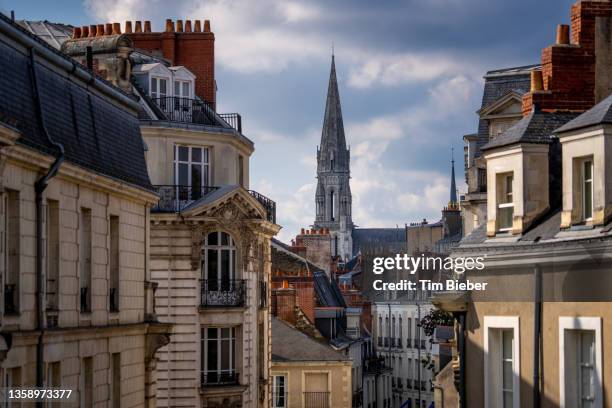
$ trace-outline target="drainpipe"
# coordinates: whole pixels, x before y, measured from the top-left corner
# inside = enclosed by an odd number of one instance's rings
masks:
[[[542,316],[542,282],[541,271],[539,265],[535,265],[534,270],[534,317],[533,358],[533,407],[538,408],[541,406],[540,399],[540,356],[542,336],[542,326],[541,322]]]
[[[54,162],[47,173],[35,182],[36,233],[36,306],[37,310],[36,325],[39,332],[36,349],[36,387],[43,387],[44,369],[44,364],[43,360],[44,354],[43,338],[44,332],[44,304],[45,297],[44,286],[43,255],[44,251],[43,230],[43,194],[50,180],[57,175],[59,168],[64,160],[64,146],[53,140],[46,129],[36,74],[35,59],[36,54],[34,49],[30,47],[30,72],[32,84],[33,97],[36,105],[37,118],[42,132],[46,138],[48,142],[58,150],[58,154]],[[43,407],[43,403],[39,400],[36,404],[37,407]]]

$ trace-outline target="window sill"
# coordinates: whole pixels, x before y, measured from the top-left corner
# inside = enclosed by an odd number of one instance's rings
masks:
[[[229,394],[242,395],[243,392],[248,389],[248,385],[234,384],[208,384],[204,385],[200,385],[200,395],[213,396],[218,394],[221,395],[227,395]]]

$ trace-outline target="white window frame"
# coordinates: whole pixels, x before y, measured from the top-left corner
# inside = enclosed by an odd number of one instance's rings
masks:
[[[169,96],[168,93],[168,85],[171,80],[167,77],[157,76],[151,76],[150,79],[150,94],[151,98],[155,99],[160,98],[165,98]],[[166,82],[165,91],[164,93],[160,92],[160,85],[162,79]],[[154,95],[153,88],[153,82],[156,82],[156,88],[157,90]]]
[[[173,96],[175,97],[189,99],[193,99],[191,90],[192,86],[191,85],[192,81],[188,80],[180,79],[174,79],[173,82]],[[186,95],[183,93],[185,84],[187,86],[188,94]],[[179,84],[179,92],[177,95],[176,90],[176,85]]]
[[[191,166],[200,166],[202,178],[202,182],[200,187],[205,187],[210,186],[211,172],[211,149],[206,146],[195,146],[179,144],[175,144],[174,147],[174,185],[179,187],[179,164],[186,164],[188,167],[188,171],[187,175],[188,179],[186,187],[193,187]],[[201,149],[201,161],[199,162],[192,160],[192,149]],[[182,147],[187,148],[188,158],[187,156],[187,161],[179,159],[179,148]]]
[[[272,408],[289,408],[289,373],[272,373],[272,387],[271,404]],[[276,383],[276,377],[280,377],[284,378],[284,405],[276,405],[275,397],[278,387]]]
[[[504,173],[498,174],[498,178],[501,179],[504,184],[501,188],[502,193],[498,195],[498,199],[504,196],[510,195],[512,201],[503,203],[497,202],[497,210],[508,208],[514,208],[514,175],[513,171],[508,173]],[[512,231],[512,218],[510,227],[499,227],[498,230],[500,232]],[[512,191],[508,193],[507,186],[507,178],[513,178],[510,184]],[[497,216],[498,221],[499,220],[500,216]],[[514,209],[513,214],[514,216]]]
[[[593,202],[594,198],[593,179],[594,173],[593,175],[594,167],[593,158],[589,157],[584,159],[580,161],[580,177],[582,197],[582,220],[586,222],[592,221],[593,217],[594,207]],[[591,200],[590,217],[587,217],[586,214],[587,207],[586,206],[586,194],[587,192],[585,188],[587,182],[591,183],[590,184],[590,192]],[[589,162],[591,173],[590,179],[586,179],[585,171],[585,167]]]
[[[217,255],[217,279],[219,286],[224,279],[228,279],[231,281],[237,279],[237,267],[238,263],[237,256],[237,248],[236,243],[231,234],[221,230],[215,230],[208,233],[204,240],[204,244],[203,248],[204,252],[204,264],[202,274],[203,279],[208,280],[210,279],[208,275],[208,250],[216,251]],[[222,276],[222,270],[221,255],[223,251],[227,251],[229,255],[229,276],[225,277]],[[217,234],[217,244],[213,245],[209,244],[208,237],[211,234]],[[225,245],[221,244],[222,234],[227,234],[229,244]]]
[[[561,316],[559,319],[559,374],[560,396],[560,408],[574,408],[566,404],[565,375],[566,374],[565,349],[565,341],[566,331],[575,330],[589,330],[595,332],[595,376],[596,383],[600,386],[595,388],[595,399],[593,403],[593,408],[603,408],[603,389],[602,376],[603,372],[602,355],[602,321],[601,317],[571,317]]]
[[[485,408],[497,408],[501,406],[499,402],[502,396],[501,388],[495,392],[500,394],[492,405],[491,398],[493,397],[490,383],[492,376],[491,368],[489,366],[489,359],[491,351],[489,348],[489,330],[495,330],[512,329],[514,338],[513,353],[513,408],[520,408],[520,322],[518,316],[484,316],[484,376],[484,384]]]

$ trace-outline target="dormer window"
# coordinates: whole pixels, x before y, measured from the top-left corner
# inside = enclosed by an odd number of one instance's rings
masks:
[[[191,85],[190,81],[180,80],[175,80],[174,83],[174,96],[177,97],[189,99],[192,99],[191,92]]]
[[[153,99],[164,98],[167,96],[167,79],[158,77],[151,77],[151,96]]]
[[[513,173],[505,173],[497,175],[497,183],[498,207],[497,211],[498,231],[510,231],[512,227],[514,213],[513,190],[513,180],[514,178]]]
[[[583,221],[588,221],[592,220],[593,214],[593,162],[591,158],[588,158],[581,161],[581,181],[582,209]]]

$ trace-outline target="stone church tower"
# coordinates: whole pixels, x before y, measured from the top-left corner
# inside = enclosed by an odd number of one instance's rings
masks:
[[[351,213],[352,209],[352,197],[349,183],[350,177],[350,153],[346,146],[342,115],[335,66],[334,55],[332,59],[321,142],[320,146],[317,151],[317,170],[316,211],[315,228],[329,228],[332,239],[332,255],[337,255],[344,259],[350,258],[352,254],[352,239],[353,225]]]

